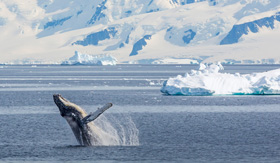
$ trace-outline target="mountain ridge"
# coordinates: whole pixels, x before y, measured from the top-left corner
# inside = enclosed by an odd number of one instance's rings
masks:
[[[280,9],[280,2],[276,0],[267,1],[263,0],[252,1],[248,0],[173,0],[123,0],[119,1],[115,0],[80,1],[54,0],[33,0],[23,3],[18,0],[3,0],[0,4],[0,31],[3,35],[0,42],[4,46],[0,47],[1,54],[0,63],[11,63],[15,60],[34,60],[48,63],[61,61],[73,55],[75,51],[97,55],[108,52],[118,59],[119,63],[146,63],[150,59],[154,64],[164,60],[167,64],[169,58],[173,63],[175,59],[181,63],[180,59],[190,59],[189,63],[206,62],[241,63],[280,63],[279,48],[275,42],[280,41],[276,38],[280,32],[278,16]],[[274,16],[276,18],[265,21],[257,21]],[[234,27],[244,26],[234,33]],[[269,49],[269,55],[265,49]]]

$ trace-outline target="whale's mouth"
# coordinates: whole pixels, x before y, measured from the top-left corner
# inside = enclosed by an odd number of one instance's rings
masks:
[[[60,111],[61,116],[64,117],[65,115],[65,113],[68,108],[67,103],[69,103],[69,101],[61,96],[60,94],[54,94],[53,97],[55,103],[59,109]]]
[[[59,94],[54,94],[53,97],[56,103],[57,102],[70,102],[68,100],[63,97]]]
[[[53,97],[54,101],[59,108],[62,107],[64,107],[66,109],[68,104],[71,102],[69,101],[63,97],[59,94],[54,94]]]

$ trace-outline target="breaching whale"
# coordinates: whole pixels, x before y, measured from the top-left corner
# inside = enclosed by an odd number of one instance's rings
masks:
[[[98,145],[99,139],[101,139],[100,130],[93,123],[89,123],[93,121],[98,117],[105,111],[111,107],[112,107],[112,103],[109,103],[105,105],[101,108],[97,108],[99,109],[93,113],[87,114],[82,108],[75,104],[62,97],[60,94],[54,94],[53,97],[55,103],[59,109],[61,116],[66,119],[66,120],[70,126],[79,144],[83,146],[87,146]]]

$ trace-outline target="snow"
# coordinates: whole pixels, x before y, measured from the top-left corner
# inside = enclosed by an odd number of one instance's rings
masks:
[[[71,57],[75,50],[84,52],[89,51],[94,55],[109,53],[118,60],[118,63],[167,63],[171,58],[173,63],[181,63],[185,59],[185,63],[218,62],[234,64],[251,63],[260,64],[269,63],[280,64],[279,46],[280,38],[280,25],[279,17],[274,17],[280,10],[280,0],[189,0],[94,0],[71,0],[30,0],[22,3],[22,0],[1,0],[0,5],[0,31],[1,35],[0,42],[0,63],[30,63],[36,61],[36,63],[58,63]],[[226,45],[219,45],[226,38]],[[148,40],[144,38],[150,36]],[[26,58],[31,61],[26,62]]]
[[[267,72],[248,74],[240,75],[239,73],[231,74],[218,72],[223,69],[223,66],[219,63],[217,64],[200,64],[199,70],[193,70],[189,73],[186,73],[185,76],[178,75],[178,77],[170,78],[164,82],[160,92],[170,95],[180,95],[193,96],[216,95],[267,95],[280,94],[280,69],[272,70]]]
[[[117,63],[117,62],[116,58],[112,57],[112,56],[107,54],[95,55],[83,54],[77,51],[75,51],[75,55],[70,58],[67,60],[62,62],[61,64],[64,65],[116,65]]]

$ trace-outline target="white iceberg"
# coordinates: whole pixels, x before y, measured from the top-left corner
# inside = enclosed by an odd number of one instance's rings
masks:
[[[67,60],[62,62],[61,64],[64,65],[116,65],[117,63],[117,59],[112,56],[107,54],[95,55],[83,54],[77,51],[75,51],[75,55],[70,58]]]
[[[164,82],[162,87],[161,92],[168,95],[182,95],[191,96],[216,95],[225,95],[229,94],[238,95],[267,95],[280,94],[280,69],[273,70],[266,72],[241,75],[238,73],[233,74],[225,73],[218,72],[224,68],[220,63],[208,65],[206,64],[200,64],[199,70],[193,70],[189,73],[186,73],[185,76],[178,75],[178,77],[170,78]]]

